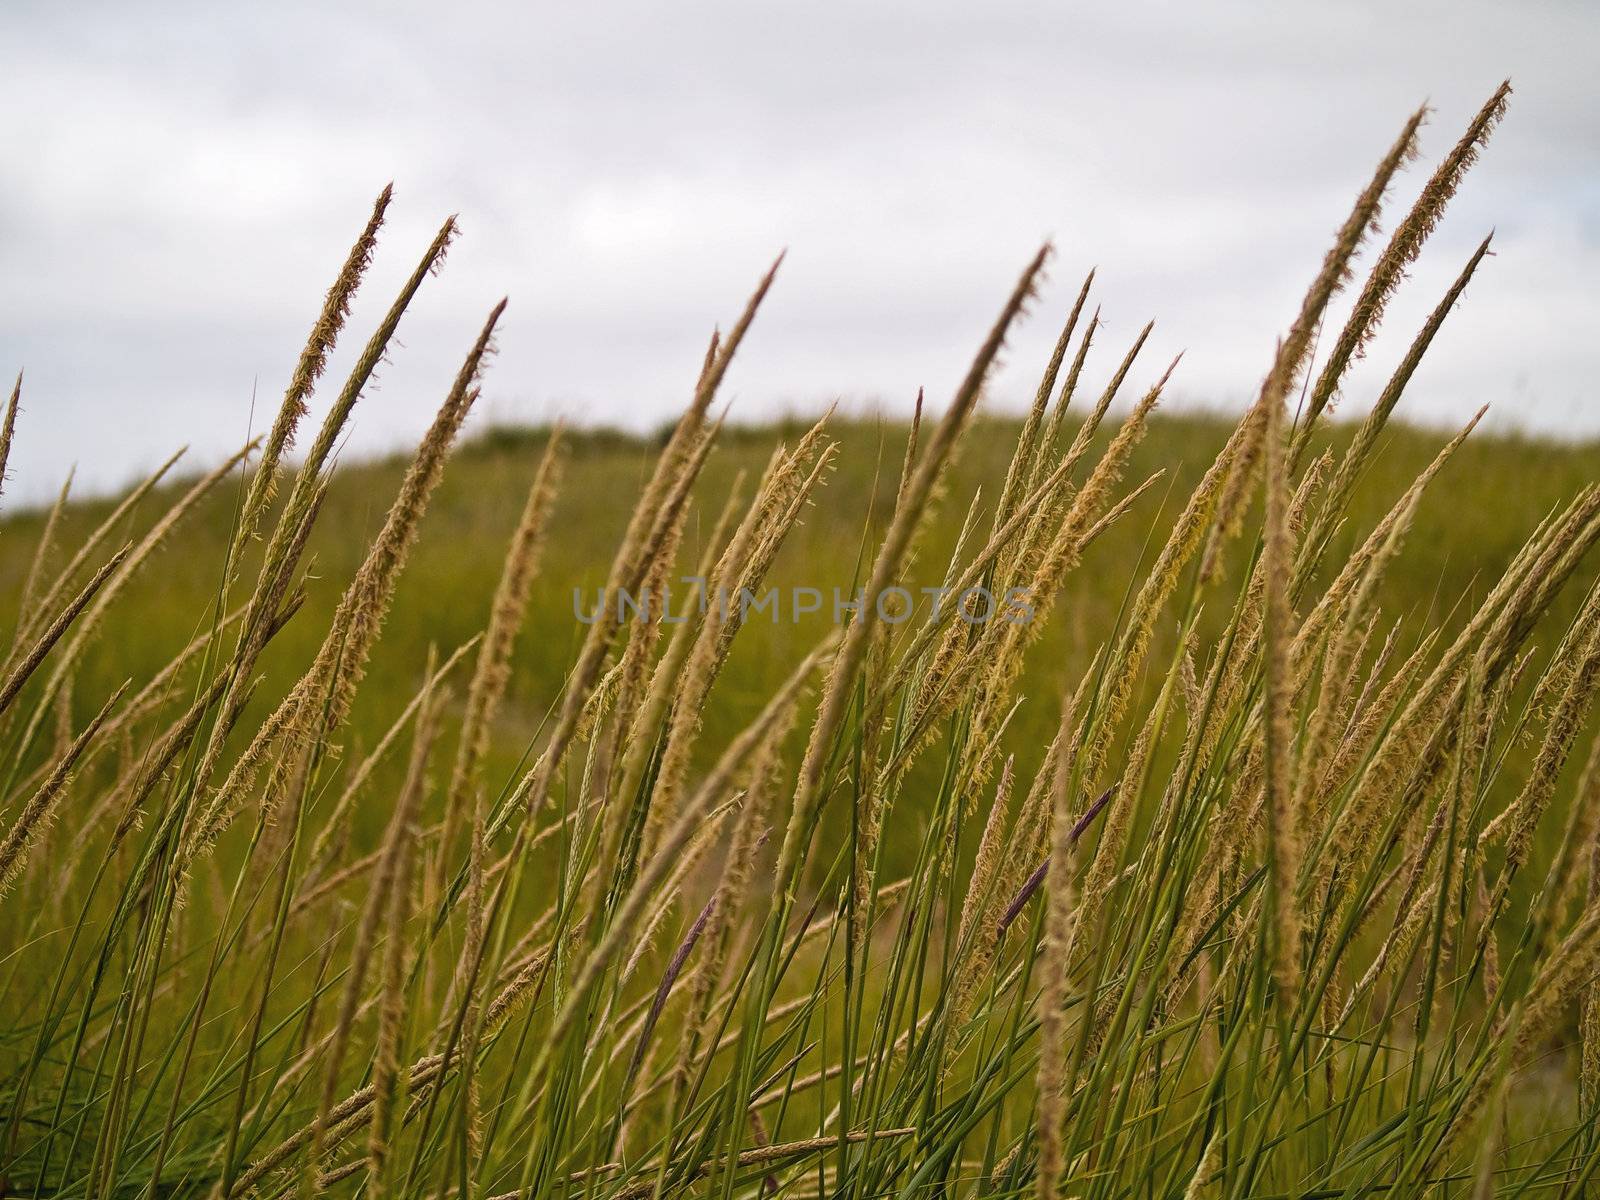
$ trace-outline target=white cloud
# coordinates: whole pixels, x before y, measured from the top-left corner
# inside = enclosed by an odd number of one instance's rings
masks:
[[[465,0],[452,5],[283,5],[245,10],[196,5],[9,6],[0,18],[10,72],[0,168],[0,361],[29,368],[11,495],[40,498],[75,459],[91,485],[117,484],[186,439],[211,458],[240,439],[252,385],[270,410],[330,276],[379,186],[394,177],[399,198],[340,360],[346,360],[444,214],[459,210],[466,235],[418,300],[378,391],[360,408],[354,450],[390,445],[420,430],[488,306],[507,291],[513,300],[488,390],[494,411],[655,425],[682,401],[712,323],[728,320],[778,248],[791,257],[729,386],[747,415],[842,394],[905,401],[924,383],[937,398],[952,385],[1018,269],[1046,234],[1058,241],[1053,287],[1013,345],[996,400],[1023,398],[1084,269],[1098,263],[1109,359],[1149,316],[1158,320],[1148,371],[1186,347],[1178,394],[1216,402],[1247,396],[1347,205],[1411,108],[1428,97],[1437,108],[1425,145],[1436,156],[1504,74],[1519,86],[1510,116],[1420,265],[1343,407],[1362,404],[1484,231],[1498,225],[1497,247],[1403,403],[1411,416],[1456,422],[1488,399],[1500,418],[1543,430],[1600,430],[1600,407],[1590,404],[1600,258],[1600,123],[1589,78],[1600,13],[1575,3],[1267,6],[1145,3],[1087,12],[1046,3],[751,6],[728,2],[582,7]]]

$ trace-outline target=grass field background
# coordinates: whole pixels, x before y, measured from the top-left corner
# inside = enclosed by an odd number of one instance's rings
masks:
[[[481,631],[511,533],[548,434],[545,430],[499,427],[483,431],[458,449],[435,496],[357,701],[346,741],[354,760],[379,739],[419,686],[430,647],[445,655]],[[1475,608],[1536,523],[1600,472],[1600,444],[1473,433],[1422,500],[1414,531],[1383,582],[1381,606],[1394,622],[1402,652],[1414,646],[1413,631],[1441,624],[1453,633]],[[534,747],[585,630],[575,615],[575,588],[590,605],[659,447],[659,439],[581,431],[568,434],[566,472],[489,762],[489,779],[511,783],[522,760],[509,747]],[[1130,586],[1148,567],[1172,516],[1222,446],[1232,419],[1157,415],[1129,463],[1128,482],[1158,477],[1130,511],[1091,546],[1028,660],[1021,706],[1008,730],[1006,748],[1029,770],[1054,732],[1061,692],[1114,633]],[[80,724],[123,679],[149,679],[197,632],[193,622],[215,596],[238,493],[230,484],[204,501],[113,607],[76,677],[71,703]],[[875,546],[891,504],[908,427],[893,421],[830,422],[841,446],[837,463],[804,523],[791,534],[769,577],[769,586],[855,593],[860,555]],[[258,697],[242,723],[264,715],[314,655],[334,606],[381,522],[407,459],[343,464],[336,472],[308,553],[314,560],[305,606],[267,650]],[[782,681],[830,623],[830,598],[820,613],[796,623],[756,617],[711,696],[700,754],[713,757]],[[976,502],[980,531],[990,515],[979,483],[1002,478],[1019,428],[1014,420],[990,416],[969,432],[906,581],[909,587],[938,587],[966,513]],[[690,573],[721,507],[742,473],[747,496],[774,446],[801,436],[808,422],[728,428],[706,467],[687,524],[679,567]],[[1444,432],[1394,425],[1359,488],[1331,556],[1337,562],[1360,542],[1448,438]],[[0,618],[9,624],[46,515],[35,510],[8,514],[0,528]],[[115,505],[109,498],[70,505],[58,543],[69,549]],[[177,479],[152,492],[127,519],[130,539],[162,513],[186,486]],[[1590,565],[1557,601],[1548,629],[1564,628],[1594,576]],[[398,786],[404,755],[394,755],[378,770],[376,794]],[[1316,446],[1343,449],[1350,430],[1335,424]],[[358,814],[357,827],[375,839],[386,813]],[[1157,662],[1170,651],[1172,628],[1158,629]],[[1228,614],[1212,611],[1202,622],[1213,636]],[[926,774],[938,768],[928,755],[916,768]]]

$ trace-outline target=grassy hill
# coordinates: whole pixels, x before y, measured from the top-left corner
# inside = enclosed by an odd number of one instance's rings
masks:
[[[354,711],[348,742],[355,754],[377,741],[417,688],[431,647],[446,655],[482,630],[505,552],[547,435],[539,429],[495,428],[462,445],[450,462],[423,525]],[[1452,631],[1473,609],[1537,523],[1600,471],[1600,446],[1474,434],[1424,497],[1402,555],[1386,576],[1381,601],[1407,651],[1415,632],[1439,622]],[[660,441],[602,432],[569,434],[565,474],[513,668],[489,777],[510,780],[523,756],[510,748],[534,746],[585,630],[576,613],[592,603]],[[839,457],[802,525],[790,535],[768,579],[782,592],[805,586],[824,592],[823,613],[755,628],[739,640],[705,717],[704,753],[714,754],[793,668],[829,623],[833,588],[848,598],[859,585],[860,555],[876,544],[893,498],[907,428],[893,423],[834,422]],[[1006,746],[1030,767],[1053,731],[1061,692],[1113,633],[1130,585],[1148,566],[1169,521],[1222,445],[1232,421],[1157,414],[1128,464],[1129,483],[1160,475],[1132,509],[1090,548],[1031,657]],[[110,612],[75,678],[71,707],[81,723],[122,680],[149,678],[186,644],[216,593],[238,495],[222,486],[188,517]],[[308,551],[313,563],[304,607],[268,650],[258,695],[242,724],[265,713],[314,655],[332,610],[381,523],[407,464],[400,457],[338,468]],[[911,588],[939,586],[964,515],[972,508],[983,532],[1018,431],[1015,421],[991,417],[969,432],[906,582]],[[747,497],[775,445],[801,436],[803,425],[727,429],[697,486],[678,563],[689,574],[736,479],[742,476]],[[1358,489],[1331,556],[1337,561],[1366,534],[1447,439],[1441,433],[1394,426]],[[6,515],[0,530],[0,627],[8,629],[47,514],[31,511]],[[111,498],[69,506],[60,524],[55,564],[116,505]],[[124,537],[139,535],[186,487],[175,481],[151,492],[126,519]],[[1567,589],[1550,626],[1558,629],[1581,597],[1582,586]],[[379,786],[396,786],[402,762],[380,767]],[[1349,429],[1336,425],[1317,447],[1347,444]],[[1213,630],[1227,615],[1206,614]]]
[[[359,1004],[367,967],[362,948],[403,806],[420,797],[417,829],[435,831],[462,720],[466,667],[455,672],[438,715],[443,729],[430,770],[408,774],[407,736],[376,766],[334,844],[332,866],[320,857],[321,829],[357,765],[380,742],[421,686],[430,659],[461,647],[483,630],[511,536],[549,433],[497,428],[462,446],[449,462],[403,573],[348,724],[327,750],[306,798],[307,820],[254,810],[257,793],[245,797],[245,818],[188,869],[166,877],[160,822],[186,802],[187,758],[168,775],[146,810],[116,817],[126,782],[161,753],[163,731],[195,696],[207,675],[190,667],[177,678],[157,718],[133,727],[85,764],[68,810],[40,834],[31,866],[1,908],[0,1010],[24,1014],[0,1027],[4,1079],[29,1094],[31,1137],[13,1122],[19,1177],[94,1170],[107,1153],[95,1130],[103,1112],[118,1122],[129,1180],[180,1178],[179,1193],[197,1196],[219,1179],[286,1198],[294,1174],[265,1175],[304,1147],[304,1124],[334,1101],[306,1093],[338,1038],[374,1039],[374,1067],[330,1062],[327,1086],[354,1087],[381,1063],[450,1046],[456,972],[473,958],[469,914],[448,887],[470,887],[471,871],[447,867],[429,833],[420,837],[416,886],[398,885],[398,924],[383,939],[382,992]],[[873,1096],[900,1127],[892,1136],[923,1138],[903,1167],[913,1171],[931,1143],[948,1159],[968,1144],[1005,1195],[1031,1193],[1007,1146],[1029,1147],[1036,1037],[1029,978],[1050,968],[1050,933],[1008,939],[996,904],[1015,893],[1010,912],[1023,913],[1032,885],[1015,889],[1037,858],[1042,831],[1028,825],[1025,804],[1007,834],[1008,862],[979,846],[979,820],[1007,807],[988,798],[1001,757],[1013,757],[1019,793],[1040,771],[1061,716],[1064,693],[1120,635],[1132,592],[1140,585],[1232,426],[1220,420],[1157,416],[1127,461],[1119,491],[1150,484],[1114,522],[1104,526],[1068,577],[1018,680],[1015,708],[987,765],[975,774],[965,758],[972,708],[959,705],[936,728],[883,823],[875,884],[854,893],[844,873],[862,837],[855,763],[834,759],[789,902],[768,894],[774,849],[764,832],[728,852],[717,835],[731,803],[701,830],[681,826],[675,850],[632,860],[640,881],[614,897],[617,916],[593,957],[618,955],[612,982],[594,996],[599,1035],[570,1037],[569,1003],[560,991],[522,1017],[491,1005],[484,1023],[497,1057],[473,1075],[470,1090],[446,1090],[446,1125],[430,1125],[432,1090],[415,1077],[402,1143],[428,1163],[439,1138],[456,1138],[467,1155],[480,1102],[488,1136],[518,1136],[490,1170],[493,1186],[512,1186],[525,1152],[551,1144],[518,1113],[529,1062],[585,1115],[584,1153],[604,1158],[610,1146],[647,1147],[702,1109],[680,1107],[673,1056],[694,1050],[703,1020],[722,1020],[702,1056],[711,1086],[756,1094],[759,1107],[785,1139],[783,1154],[813,1153],[825,1143],[804,1140],[850,1097],[848,1076],[809,1071],[817,1048],[876,1054]],[[1349,667],[1354,678],[1383,656],[1391,679],[1404,679],[1396,665],[1421,646],[1430,663],[1496,584],[1533,529],[1593,481],[1600,449],[1486,436],[1469,439],[1427,493],[1374,598],[1381,614]],[[685,778],[690,784],[727,766],[725,754],[832,624],[831,592],[853,595],[893,511],[907,428],[870,422],[834,422],[839,453],[807,512],[789,534],[765,583],[784,595],[809,587],[824,596],[819,613],[751,614],[707,700]],[[489,732],[483,779],[490,796],[503,798],[544,748],[553,709],[588,629],[580,617],[603,580],[661,440],[570,434],[564,473],[508,680],[507,701]],[[46,707],[33,681],[0,729],[11,795],[26,794],[124,679],[143,684],[213,624],[243,480],[216,487],[173,531],[97,624],[65,687]],[[1099,928],[1120,931],[1084,944],[1080,969],[1094,976],[1185,914],[1185,887],[1130,872],[1153,858],[1188,854],[1196,883],[1242,888],[1195,947],[1243,1004],[1265,983],[1271,941],[1238,958],[1229,947],[1227,919],[1265,876],[1240,864],[1193,858],[1206,839],[1174,834],[1186,806],[1164,808],[1166,785],[1182,743],[1170,736],[1151,748],[1147,779],[1125,816],[1129,867],[1110,883],[1139,901],[1099,908]],[[309,545],[304,602],[260,661],[260,681],[228,746],[225,761],[240,751],[316,653],[407,469],[402,459],[339,467]],[[1429,1058],[1402,1045],[1415,1028],[1393,1002],[1425,986],[1409,957],[1389,966],[1393,984],[1372,993],[1350,1039],[1329,1039],[1325,1065],[1295,1084],[1290,1121],[1320,1131],[1282,1155],[1282,1178],[1334,1169],[1321,1138],[1345,1136],[1340,1107],[1378,1112],[1389,1072],[1416,1071]],[[562,836],[573,814],[565,807],[590,792],[583,761],[568,761],[548,810],[534,814],[543,831],[511,880],[504,926],[529,932],[495,944],[488,976],[502,998],[546,969],[567,943],[527,950],[585,873],[563,874],[582,857]],[[900,578],[911,590],[943,583],[961,530],[971,528],[963,561],[986,539],[1019,426],[980,419],[963,440]],[[716,879],[716,897],[741,876],[755,924],[722,927],[713,939],[731,964],[763,926],[788,947],[785,968],[761,995],[770,1010],[748,1023],[734,1006],[701,1010],[687,985],[673,992],[678,972],[713,912],[714,900],[692,917]],[[1554,600],[1494,710],[1507,714],[1475,826],[1534,777],[1540,722],[1560,723],[1527,701],[1596,574],[1586,563]],[[1082,1069],[1106,1073],[1104,1096],[1123,1087],[1167,1087],[1171,1126],[1189,1138],[1204,1126],[1200,1084],[1221,1049],[1207,1041],[1206,1024],[1156,1006],[1140,1016],[1162,1038],[1183,1039],[1169,1061],[1154,1034],[1135,1033],[1125,1048]],[[1519,988],[1539,995],[1522,947],[1544,945],[1538,887],[1546,868],[1574,846],[1573,827],[1562,836],[1581,755],[1550,771],[1553,809],[1533,830],[1531,853],[1521,871],[1506,867],[1498,933]],[[725,429],[694,490],[676,560],[687,573],[704,554],[718,515],[733,492],[747,499],[779,442],[795,442],[802,427]],[[49,517],[24,511],[0,521],[0,629],[12,623],[29,579],[57,573],[78,541],[107,518],[118,501],[71,504],[58,514],[53,544],[37,553]],[[1441,434],[1393,427],[1344,507],[1326,561],[1342,563],[1436,455]],[[1520,1161],[1557,1172],[1571,1124],[1575,1059],[1553,1052],[1548,1078],[1513,1085],[1508,1127]],[[1177,615],[1164,606],[1142,667],[1130,670],[1130,716],[1113,730],[1106,748],[1113,778],[1138,759],[1145,714],[1158,711],[1164,679],[1178,680]],[[1196,803],[1249,805],[1254,717],[1249,693],[1235,694],[1221,723],[1215,772],[1193,781]],[[1225,647],[1240,621],[1233,606],[1260,541],[1254,508],[1222,564],[1225,587],[1209,591],[1195,623],[1205,671],[1212,647]],[[956,898],[966,890],[960,926],[987,870],[1007,890],[986,901],[998,927],[988,997],[961,989],[972,940],[958,935]],[[1368,870],[1350,909],[1389,915],[1405,862],[1428,863],[1421,823],[1370,865],[1399,856],[1385,879]],[[97,556],[143,535],[190,485],[165,481],[125,513]],[[1468,971],[1440,980],[1456,1000],[1443,1046],[1491,1029]],[[1404,890],[1389,919],[1363,920],[1348,930],[1351,960],[1387,955],[1402,912],[1420,907]],[[802,698],[787,737],[745,785],[754,792],[768,771],[793,772],[799,764],[816,694]],[[1379,819],[1406,830],[1401,779],[1377,796]],[[917,1005],[947,1015],[941,1040],[917,1048]],[[1349,979],[1320,984],[1311,1009],[1329,1021]],[[770,1041],[742,1084],[726,1049]],[[877,932],[860,946],[850,896],[866,894]],[[844,726],[841,751],[877,754],[866,724]],[[1217,651],[1242,682],[1257,679],[1254,652]],[[1252,1089],[1287,1077],[1262,1071],[1227,1102],[1255,1112]],[[109,1047],[118,1047],[117,1083],[131,1109],[100,1084]],[[1310,446],[1338,457],[1351,431],[1337,426]],[[894,627],[877,671],[901,651],[914,624]],[[348,1167],[326,1158],[315,1191],[334,1186]],[[1184,726],[1202,719],[1191,682],[1183,683]],[[1136,1155],[1165,1170],[1153,1128]],[[341,1141],[360,1131],[364,1109],[326,1134]],[[1160,926],[1138,924],[1144,903],[1172,913]],[[184,1128],[168,1159],[161,1114]],[[896,1083],[903,1047],[915,1047],[910,1083]],[[621,853],[651,830],[617,825]],[[1317,575],[1301,599],[1302,616],[1329,581]],[[91,943],[96,930],[121,920],[130,933]],[[960,1124],[966,1105],[988,1114],[988,1126]],[[1404,1126],[1387,1123],[1398,1152],[1411,1153]],[[259,543],[249,551],[239,575],[253,580]],[[1096,435],[1085,465],[1106,450],[1110,433]],[[1364,692],[1358,712],[1380,711],[1383,699]],[[359,1168],[377,1173],[380,1151],[369,1148]],[[666,1006],[662,1031],[647,1049],[656,1016]],[[117,892],[123,876],[151,882]],[[1021,1064],[1003,1077],[994,1072],[1021,1054]]]

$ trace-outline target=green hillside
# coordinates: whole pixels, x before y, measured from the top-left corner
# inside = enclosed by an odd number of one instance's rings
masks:
[[[353,715],[348,742],[354,753],[374,744],[416,691],[431,647],[444,656],[481,631],[505,552],[547,435],[539,429],[496,428],[463,444],[450,461],[403,576]],[[1422,501],[1412,535],[1384,581],[1382,603],[1407,651],[1414,631],[1439,623],[1452,630],[1476,605],[1538,522],[1597,475],[1600,447],[1473,434]],[[568,434],[565,471],[492,753],[490,777],[511,781],[521,758],[513,748],[533,746],[585,632],[576,612],[592,603],[660,443],[611,433]],[[768,580],[787,600],[795,587],[823,592],[822,612],[795,623],[788,612],[739,639],[706,713],[702,753],[714,756],[822,634],[831,616],[833,589],[848,599],[859,585],[859,556],[875,545],[894,494],[907,428],[896,423],[834,421],[838,459],[804,521],[788,538]],[[1113,633],[1130,586],[1147,568],[1172,517],[1220,448],[1232,421],[1157,414],[1126,470],[1129,484],[1160,475],[1130,511],[1091,545],[1028,662],[1023,702],[1008,731],[1007,747],[1030,765],[1054,730],[1060,693]],[[73,683],[72,706],[81,723],[123,679],[147,680],[185,645],[217,592],[237,489],[223,485],[188,517],[109,612]],[[336,603],[367,550],[405,471],[406,458],[339,467],[311,542],[306,603],[266,654],[262,684],[241,725],[249,729],[311,660]],[[939,586],[964,517],[974,506],[983,533],[1019,427],[1010,419],[981,419],[966,437],[906,582],[911,589]],[[747,498],[773,447],[805,432],[794,425],[727,429],[695,490],[678,566],[691,574],[715,519],[741,473]],[[1358,489],[1330,557],[1337,562],[1366,534],[1447,439],[1442,433],[1394,426]],[[0,621],[8,628],[46,516],[33,511],[9,515],[0,527]],[[115,506],[109,499],[70,506],[60,525],[54,565]],[[176,481],[152,491],[127,518],[122,539],[140,535],[185,489]],[[1561,597],[1551,629],[1568,619],[1584,588],[1574,585]],[[392,761],[375,778],[396,785],[403,762]],[[1350,430],[1336,425],[1329,444],[1341,448]],[[1205,618],[1215,630],[1228,614],[1213,611]]]

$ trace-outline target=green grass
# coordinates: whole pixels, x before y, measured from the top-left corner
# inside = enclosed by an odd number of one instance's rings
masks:
[[[446,654],[482,630],[510,535],[547,434],[500,427],[463,444],[439,487],[348,729],[352,748],[374,745],[416,689],[431,646]],[[1597,445],[1477,434],[1459,450],[1444,480],[1423,499],[1406,553],[1385,577],[1382,603],[1408,641],[1426,628],[1457,629],[1538,521],[1594,477]],[[591,605],[660,439],[576,434],[513,672],[490,769],[495,779],[509,776],[557,696],[584,629],[574,616],[574,588]],[[1223,418],[1157,415],[1129,463],[1130,480],[1165,472],[1148,494],[1099,542],[1072,576],[1028,666],[1020,690],[1027,699],[1012,723],[1004,746],[1030,766],[1056,728],[1059,696],[1111,630],[1135,565],[1209,465],[1233,424]],[[213,592],[231,531],[233,496],[213,496],[139,575],[85,656],[72,701],[80,723],[123,679],[148,679],[186,643]],[[839,463],[772,570],[773,586],[851,590],[865,531],[887,518],[906,430],[902,423],[838,422]],[[274,643],[265,661],[258,717],[307,664],[404,471],[404,459],[346,465],[336,472],[310,552],[306,605]],[[812,618],[798,627],[787,621],[738,646],[708,705],[702,757],[716,753],[813,644],[826,622]],[[1003,474],[1019,424],[991,417],[974,426],[949,474],[946,520],[929,529],[910,579],[917,586],[938,586],[969,499]],[[731,429],[709,461],[687,525],[682,569],[688,573],[736,475],[758,476],[773,446],[804,431],[794,427]],[[1403,426],[1392,428],[1352,505],[1339,544],[1346,549],[1370,528],[1436,452],[1444,436]],[[0,619],[9,625],[45,514],[35,510],[7,517],[0,538]],[[174,484],[154,492],[128,522],[126,537],[147,526],[182,490]],[[76,505],[67,514],[64,537],[93,528],[113,507],[108,500]],[[388,762],[379,772],[380,787],[397,787],[404,762]],[[363,812],[364,841],[372,842],[381,823]],[[1327,443],[1347,444],[1349,428],[1336,425]],[[1576,588],[1557,607],[1570,619]],[[1204,615],[1213,634],[1228,614]],[[1172,629],[1163,627],[1159,646],[1171,646]]]
[[[542,430],[495,429],[463,445],[434,498],[342,741],[345,772],[379,739],[419,685],[430,651],[449,652],[481,631],[525,490],[549,437]],[[1405,551],[1384,576],[1380,597],[1403,654],[1428,630],[1458,631],[1503,571],[1528,531],[1589,480],[1596,447],[1477,435],[1463,447],[1419,507]],[[484,773],[495,791],[519,778],[540,739],[586,627],[574,619],[573,588],[594,594],[661,440],[575,435],[569,440],[564,479]],[[1131,482],[1163,471],[1158,483],[1090,549],[1067,583],[1018,684],[1020,703],[1002,742],[1021,779],[1031,779],[1059,720],[1059,697],[1114,635],[1133,579],[1147,569],[1165,530],[1232,428],[1223,419],[1157,416],[1127,464]],[[196,615],[210,610],[233,525],[234,495],[218,488],[132,581],[81,658],[70,693],[71,727],[80,727],[121,680],[150,678],[196,634]],[[768,576],[773,585],[853,588],[864,547],[880,535],[893,504],[904,425],[838,423],[839,459]],[[405,468],[400,459],[344,466],[336,473],[308,554],[307,601],[264,657],[264,682],[240,724],[258,722],[310,661],[344,586],[356,571]],[[8,1010],[20,1014],[2,1042],[13,1063],[26,1051],[61,940],[74,921],[72,897],[53,890],[49,871],[35,870],[0,912],[11,954],[4,966]],[[703,772],[824,631],[827,623],[755,625],[742,636],[706,704],[694,771]],[[330,923],[291,928],[290,957],[273,992],[281,1071],[319,1017],[308,1001],[331,1007],[340,977],[325,958],[348,940],[362,891],[358,883],[335,894]],[[929,832],[949,816],[951,734],[918,761],[884,834],[881,871],[889,879],[928,869]],[[1353,547],[1438,450],[1441,435],[1397,426],[1389,430],[1335,541],[1335,557]],[[707,464],[685,524],[682,564],[694,563],[737,473],[757,477],[773,448],[802,429],[729,429]],[[1020,430],[1015,422],[988,418],[971,428],[944,485],[943,509],[954,518],[981,489],[991,496]],[[1576,1069],[1567,1031],[1552,1042],[1516,1108],[1539,1147],[1572,1121]],[[220,847],[215,881],[176,917],[191,947],[167,966],[176,991],[197,972],[230,875],[253,878],[240,843]],[[403,748],[381,764],[353,815],[347,862],[377,846],[406,766]],[[8,516],[0,536],[0,593],[15,601],[41,529],[42,512]],[[917,584],[940,581],[959,523],[949,519],[929,525],[904,578]],[[822,811],[813,853],[824,865],[851,842],[850,804],[834,801]],[[808,1064],[838,1039],[848,1003],[833,992],[806,1020],[816,1042]],[[150,493],[108,544],[139,535],[188,485],[176,482]],[[63,542],[94,527],[111,509],[110,500],[72,505],[63,517]],[[693,903],[661,933],[642,974],[659,973],[692,914]],[[1555,605],[1547,628],[1559,631],[1570,618],[1593,573],[1587,567]],[[786,1105],[785,1129],[813,1128],[826,1110],[804,1095]],[[1350,1089],[1362,1102],[1350,1119],[1358,1128],[1387,1111],[1368,1084]],[[286,1095],[283,1113],[253,1133],[258,1146],[294,1124],[300,1104]],[[539,855],[524,886],[536,894],[555,886],[557,864]],[[1225,636],[1229,606],[1217,605],[1198,622],[1203,644]],[[1534,865],[1542,869],[1558,841],[1560,809],[1542,825]],[[1525,771],[1534,748],[1525,736],[1506,745],[1506,777]],[[1170,620],[1156,628],[1151,662],[1168,661],[1176,643]],[[1163,673],[1150,670],[1134,695],[1136,712],[1155,702]],[[839,983],[839,946],[803,966]],[[956,848],[959,874],[970,872],[977,832],[969,828]],[[898,986],[879,967],[865,976],[863,999]],[[1369,1072],[1404,1072],[1405,1052],[1385,1049]],[[702,894],[719,868],[716,848],[688,885]],[[448,746],[464,704],[458,686],[443,712]],[[438,821],[442,800],[438,778],[425,800],[424,826]],[[60,819],[49,852],[66,854],[72,818]],[[153,1031],[175,1039],[184,1026],[158,1010]],[[1342,453],[1350,430],[1336,426],[1321,442]],[[188,1121],[203,1130],[221,1115],[200,1106]],[[237,1022],[244,991],[212,1019]],[[827,876],[813,873],[805,894],[827,897]],[[206,1178],[205,1157],[191,1149],[193,1179]],[[1547,659],[1549,636],[1535,640],[1537,663]],[[208,1048],[219,1065],[227,1060],[226,1041]],[[803,741],[793,734],[785,754],[797,760]],[[1116,751],[1125,756],[1135,728],[1130,724]],[[898,936],[929,938],[927,926]]]

